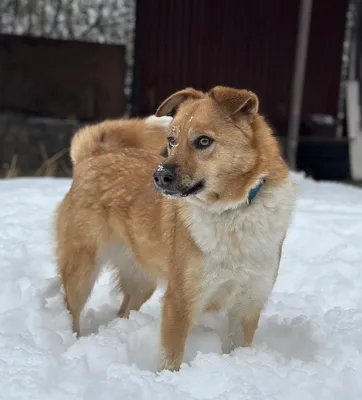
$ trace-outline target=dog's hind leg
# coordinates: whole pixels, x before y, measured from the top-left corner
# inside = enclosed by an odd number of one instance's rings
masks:
[[[138,311],[141,307],[153,294],[157,286],[156,282],[153,281],[152,278],[145,274],[137,265],[128,265],[127,270],[124,266],[117,271],[119,285],[124,295],[122,303],[119,311],[118,316],[127,318],[130,311]]]
[[[80,247],[76,248],[73,245],[72,248],[68,248],[58,256],[58,266],[65,294],[65,298],[66,304],[73,318],[73,331],[79,336],[80,330],[79,321],[80,315],[92,290],[100,270],[100,266],[97,260],[95,249]]]

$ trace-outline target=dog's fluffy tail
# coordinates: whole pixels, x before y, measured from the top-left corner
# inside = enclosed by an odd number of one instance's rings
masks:
[[[78,164],[85,159],[103,154],[118,151],[123,148],[132,147],[141,148],[160,155],[165,146],[167,129],[171,119],[167,117],[158,118],[153,116],[145,119],[133,119],[107,120],[98,124],[86,126],[80,129],[72,138],[70,149],[70,157],[73,165]]]

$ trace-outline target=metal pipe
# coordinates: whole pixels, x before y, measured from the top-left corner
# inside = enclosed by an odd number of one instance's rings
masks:
[[[300,0],[299,22],[298,26],[297,43],[295,59],[293,79],[291,97],[291,101],[289,114],[288,131],[287,157],[290,169],[296,169],[297,154],[299,134],[300,120],[303,95],[303,91],[305,72],[307,57],[309,34],[313,0]]]

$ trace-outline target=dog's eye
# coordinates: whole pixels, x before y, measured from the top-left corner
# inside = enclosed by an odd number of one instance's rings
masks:
[[[169,137],[167,138],[169,146],[172,147],[176,146],[175,145],[175,138],[171,136],[172,137]]]
[[[201,136],[197,138],[194,143],[196,148],[203,149],[207,148],[208,147],[213,143],[213,139],[209,138],[211,137],[203,136]]]

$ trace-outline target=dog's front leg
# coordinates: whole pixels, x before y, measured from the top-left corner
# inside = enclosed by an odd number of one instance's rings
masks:
[[[229,323],[228,326],[229,327],[228,342],[223,350],[227,353],[239,347],[247,347],[252,345],[253,338],[259,322],[261,307],[254,307],[246,306],[246,304],[236,303],[230,310],[228,314]]]
[[[284,235],[278,248],[277,259],[270,264],[275,267],[270,269],[270,274],[265,276],[262,285],[263,289],[262,293],[258,292],[248,291],[246,287],[238,294],[236,296],[235,302],[228,312],[229,324],[229,331],[228,342],[224,349],[227,353],[238,347],[248,347],[252,345],[253,340],[259,321],[261,312],[268,300],[274,286],[279,267],[283,243],[285,235]],[[259,290],[261,283],[259,280]],[[249,287],[253,286],[251,283]]]
[[[161,349],[158,370],[168,369],[174,371],[179,370],[183,357],[186,339],[194,316],[195,300],[194,294],[189,290],[186,291],[179,288],[169,286],[165,294],[163,302],[163,309],[161,329]]]

